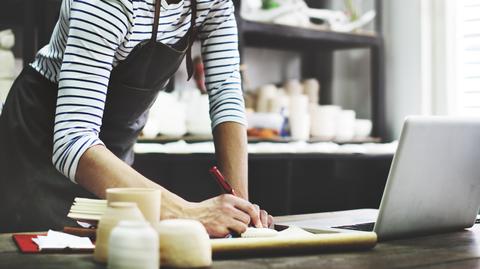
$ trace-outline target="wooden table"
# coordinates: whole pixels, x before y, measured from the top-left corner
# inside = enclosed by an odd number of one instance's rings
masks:
[[[357,269],[366,268],[480,268],[480,225],[473,226],[473,228],[458,232],[385,242],[377,245],[374,249],[369,251],[302,255],[283,257],[269,257],[223,260],[215,260],[211,268],[247,268],[251,269],[258,268],[289,268],[293,269],[330,268],[353,268]],[[34,268],[39,269],[46,268],[50,269],[61,268],[75,269],[80,268],[107,268],[94,262],[91,254],[23,254],[19,253],[9,234],[2,234],[0,238],[0,268]]]

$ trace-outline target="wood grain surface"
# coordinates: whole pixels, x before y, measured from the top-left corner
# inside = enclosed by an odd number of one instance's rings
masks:
[[[343,269],[352,268],[360,269],[368,268],[478,268],[480,264],[480,226],[477,225],[470,229],[458,232],[383,242],[379,243],[374,249],[366,251],[352,251],[329,253],[312,253],[305,255],[275,256],[258,258],[215,259],[212,268],[219,268],[288,269],[335,268]],[[0,235],[0,268],[35,268],[39,269],[46,268],[67,268],[71,269],[84,268],[106,268],[106,266],[95,263],[92,258],[91,254],[41,254],[27,255],[19,253],[9,234]]]

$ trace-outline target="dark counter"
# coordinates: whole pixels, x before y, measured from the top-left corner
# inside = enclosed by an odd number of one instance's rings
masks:
[[[308,213],[363,208],[378,208],[388,174],[393,155],[335,154],[309,154],[287,153],[283,154],[249,154],[249,190],[251,200],[260,205],[273,215],[282,215]],[[209,174],[208,169],[215,164],[214,154],[167,154],[151,153],[149,154],[137,154],[134,166],[139,172],[170,190],[191,201],[200,201],[220,194],[220,190]]]

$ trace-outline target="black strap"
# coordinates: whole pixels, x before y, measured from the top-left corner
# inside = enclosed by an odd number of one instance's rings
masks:
[[[192,46],[196,38],[197,31],[196,28],[197,6],[196,0],[191,0],[191,24],[188,34],[187,32],[188,38],[186,61],[186,65],[188,74],[188,80],[190,80],[193,75],[193,69],[194,71],[192,55],[191,49],[192,51]],[[151,40],[156,43],[160,15],[161,5],[161,0],[156,0],[155,7],[155,12],[153,25],[152,30],[152,35]]]
[[[196,0],[191,0],[191,8],[192,12],[191,16],[191,25],[189,30],[188,45],[186,59],[186,64],[188,75],[188,80],[190,80],[193,75],[194,68],[193,66],[192,51],[191,53],[192,46],[196,38],[196,21],[197,11]]]
[[[155,42],[156,42],[157,38],[158,27],[159,23],[160,14],[161,6],[161,0],[156,0],[155,5],[155,11],[154,20],[152,28],[152,35],[151,40]]]

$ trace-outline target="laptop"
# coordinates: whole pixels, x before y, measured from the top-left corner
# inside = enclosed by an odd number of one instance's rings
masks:
[[[353,230],[375,231],[380,241],[391,239],[460,230],[474,225],[480,205],[480,118],[436,117],[415,116],[407,118],[404,124],[398,146],[390,170],[379,209],[365,209],[320,213],[315,219],[299,216],[293,221],[282,221],[282,217],[276,219],[276,224],[283,226],[294,225],[316,233],[329,232],[347,232]]]

